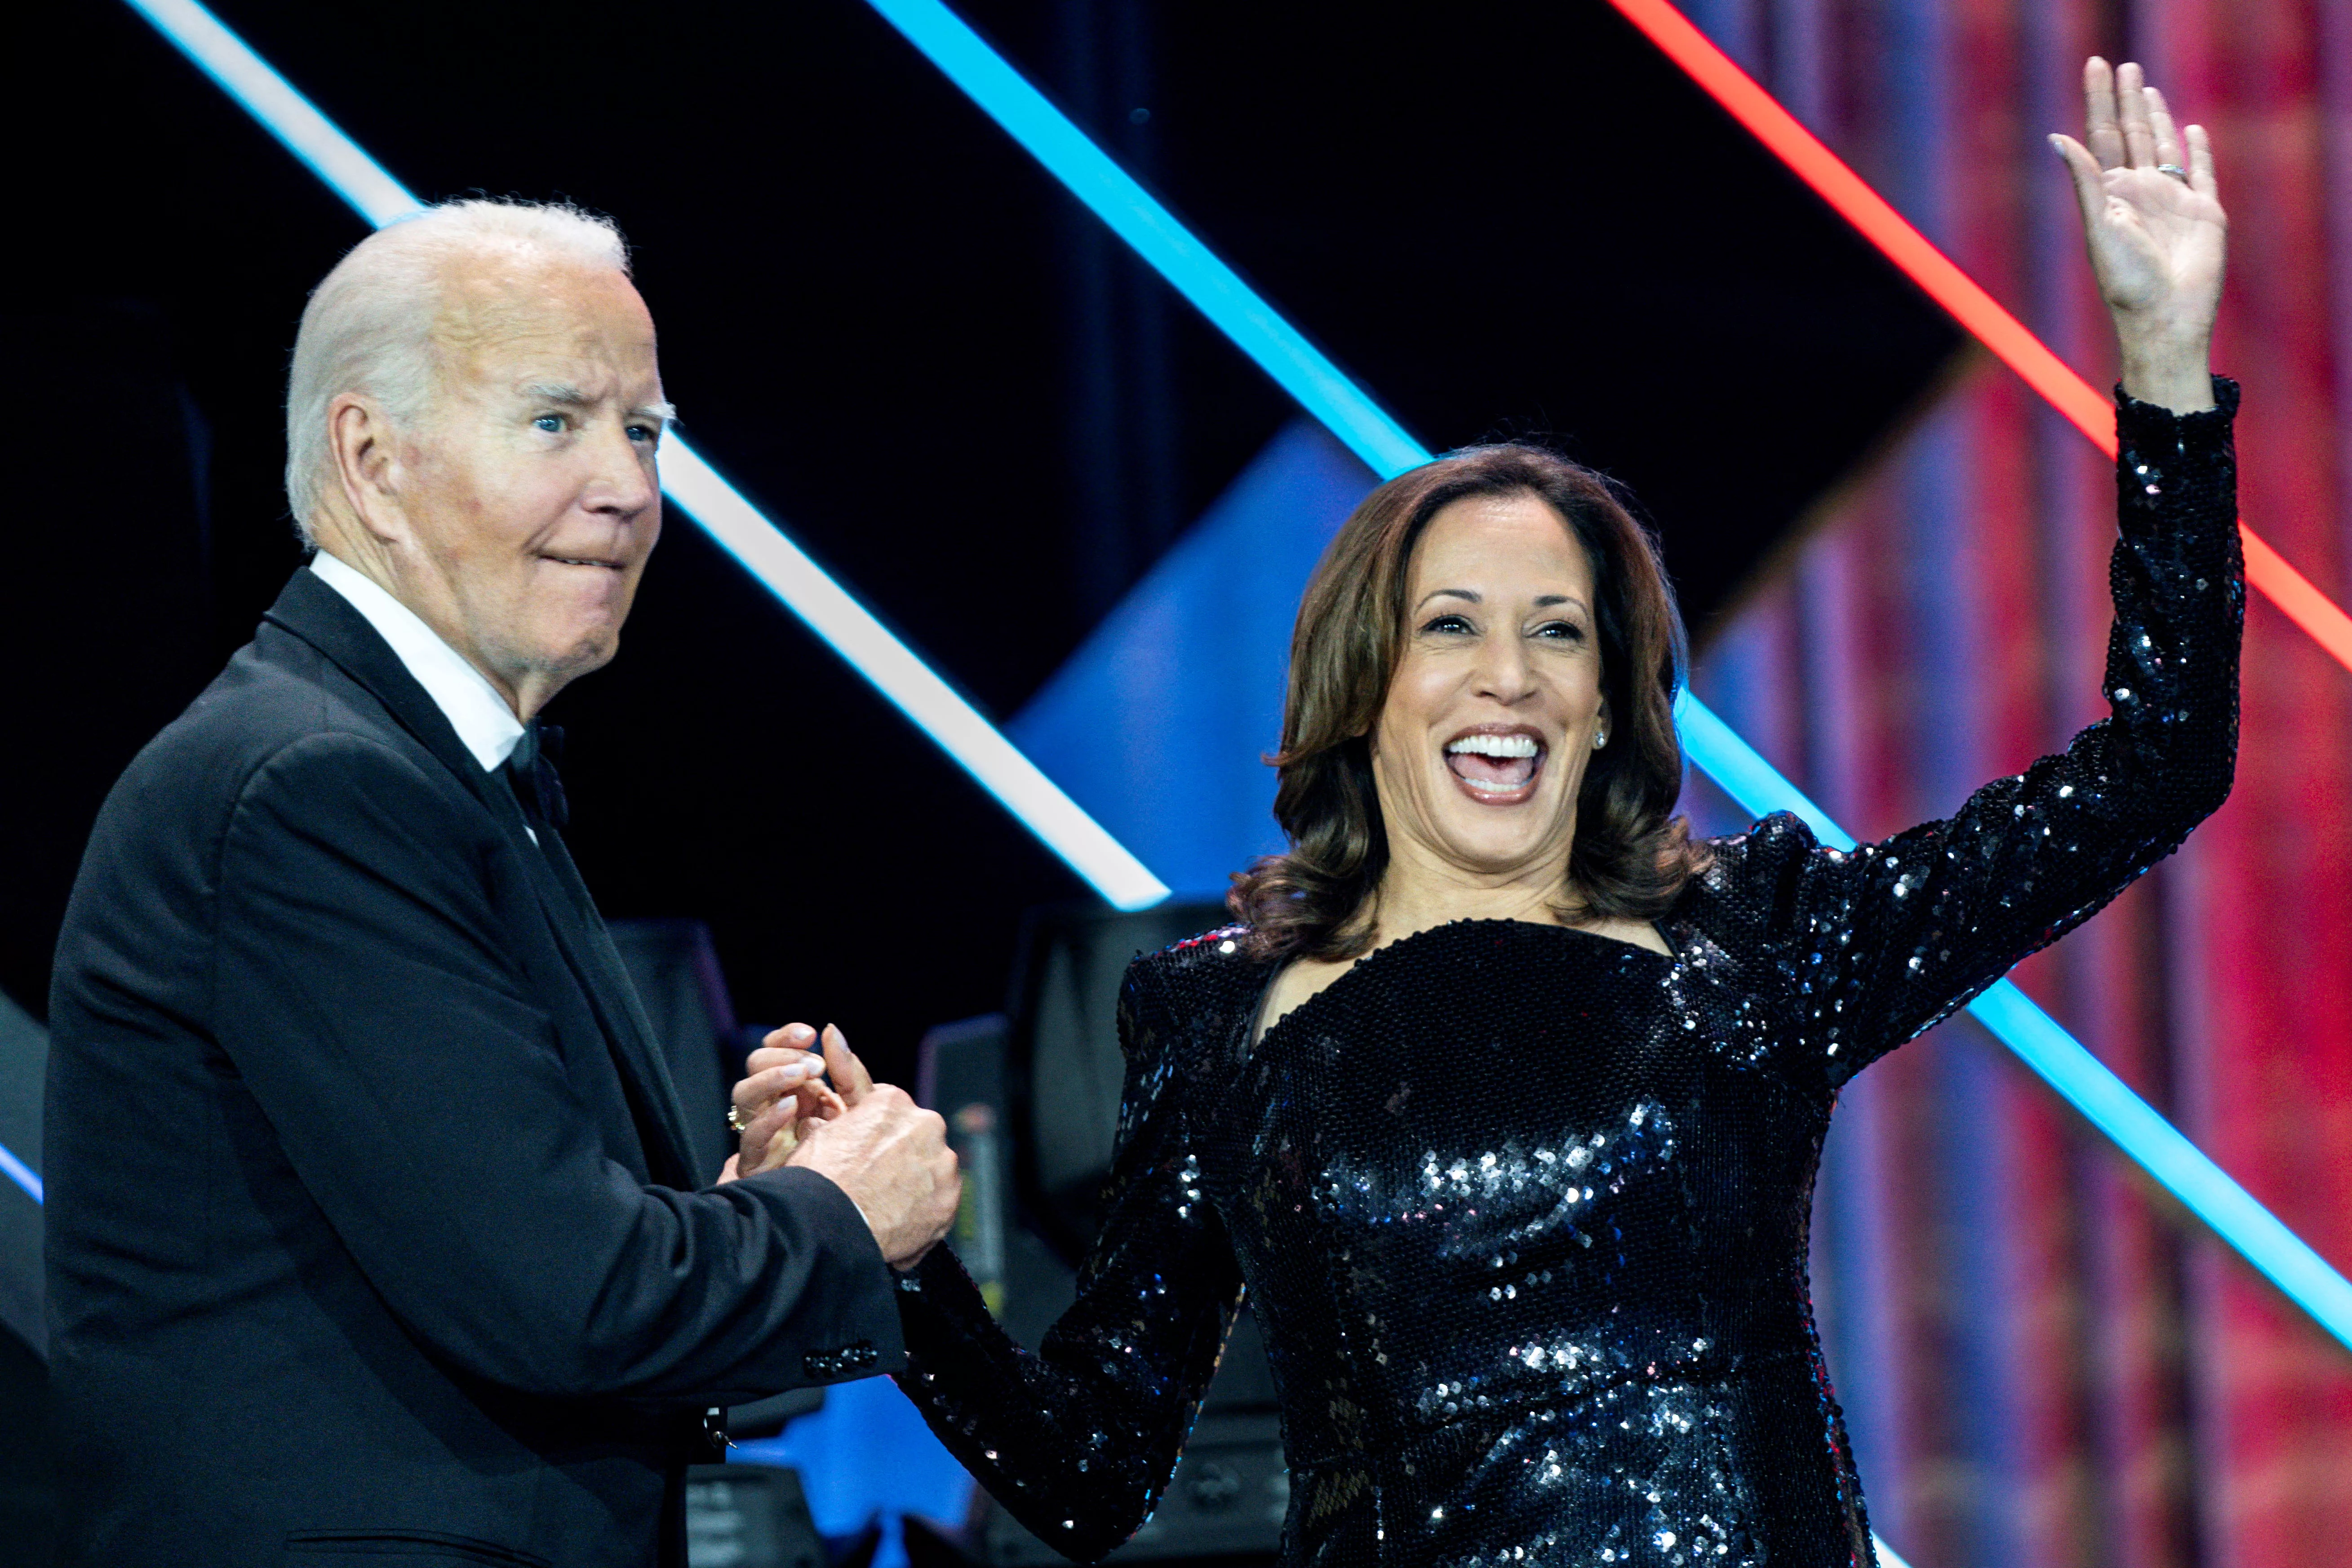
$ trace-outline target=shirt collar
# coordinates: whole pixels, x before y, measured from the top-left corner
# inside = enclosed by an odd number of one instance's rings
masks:
[[[310,570],[348,601],[384,639],[407,669],[448,720],[460,741],[487,773],[506,763],[525,731],[504,699],[480,671],[443,640],[425,621],[379,584],[352,566],[322,550],[314,554]]]

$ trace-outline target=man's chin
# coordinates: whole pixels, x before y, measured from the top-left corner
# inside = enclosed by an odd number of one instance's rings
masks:
[[[561,643],[551,641],[530,650],[512,649],[503,666],[509,672],[509,684],[535,708],[550,700],[572,681],[603,668],[616,655],[619,644],[618,627]]]
[[[572,645],[569,652],[559,659],[551,660],[546,668],[547,673],[567,682],[601,668],[616,656],[620,641],[619,628],[615,627],[595,637],[583,639]]]

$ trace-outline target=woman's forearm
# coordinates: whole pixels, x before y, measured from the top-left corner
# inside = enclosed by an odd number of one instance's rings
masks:
[[[2214,408],[2210,362],[2210,325],[2206,323],[2137,322],[2117,313],[2122,390],[2135,399],[2182,415]]]

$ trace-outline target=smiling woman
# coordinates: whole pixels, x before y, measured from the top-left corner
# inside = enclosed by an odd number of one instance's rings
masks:
[[[1347,961],[1373,945],[1379,890],[1393,857],[1436,858],[1468,865],[1536,905],[1584,920],[1643,921],[1665,910],[1704,857],[1673,813],[1683,766],[1671,709],[1684,655],[1682,626],[1653,540],[1601,476],[1538,447],[1511,443],[1467,449],[1403,474],[1371,493],[1334,538],[1304,596],[1294,636],[1276,815],[1294,847],[1240,876],[1231,900],[1260,955]]]
[[[2093,153],[2070,142],[2096,270],[2125,350],[2107,717],[2020,775],[1990,782],[1951,816],[1850,851],[1822,846],[1790,815],[1698,845],[1673,816],[1681,763],[1670,713],[1681,649],[1674,606],[1648,539],[1604,479],[1534,447],[1477,447],[1404,475],[1370,498],[1321,563],[1297,621],[1276,811],[1294,846],[1236,879],[1236,923],[1134,962],[1118,1019],[1129,1068],[1102,1230],[1072,1305],[1032,1355],[1009,1342],[944,1247],[900,1284],[911,1391],[942,1439],[1012,1512],[1074,1558],[1103,1556],[1156,1506],[1244,1291],[1252,1300],[1282,1396],[1290,1568],[1503,1568],[1568,1563],[1633,1568],[1855,1568],[1874,1559],[1857,1474],[1810,1315],[1807,1228],[1823,1135],[1843,1084],[2104,905],[2220,805],[2231,782],[2242,607],[2229,388],[2207,372],[2223,226],[2202,133],[2177,134],[2159,96],[2095,61],[2085,75]]]

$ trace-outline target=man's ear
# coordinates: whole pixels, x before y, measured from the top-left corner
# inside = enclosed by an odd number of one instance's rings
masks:
[[[383,409],[371,398],[347,392],[335,399],[329,409],[330,444],[341,489],[350,510],[371,536],[388,544],[406,536],[405,521],[399,496],[399,464],[394,428]]]

